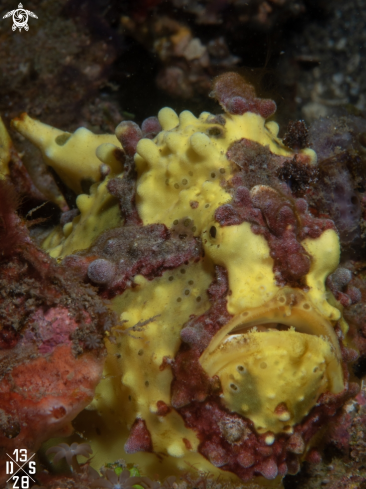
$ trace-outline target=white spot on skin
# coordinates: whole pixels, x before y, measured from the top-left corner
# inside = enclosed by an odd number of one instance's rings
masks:
[[[273,444],[275,440],[275,436],[271,433],[269,434],[265,437],[265,441],[266,445],[268,445],[269,446]]]
[[[281,413],[278,417],[279,420],[284,422],[288,421],[291,417],[289,412],[285,412]]]

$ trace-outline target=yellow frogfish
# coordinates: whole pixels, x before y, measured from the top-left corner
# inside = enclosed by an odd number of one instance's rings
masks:
[[[187,110],[178,115],[167,107],[141,125],[126,120],[118,125],[114,135],[95,135],[83,127],[71,135],[23,115],[13,122],[14,127],[40,149],[44,158],[76,196],[76,208],[44,239],[42,247],[59,262],[74,269],[84,281],[93,284],[119,318],[106,333],[107,356],[103,375],[91,404],[78,417],[75,425],[94,449],[94,467],[120,458],[137,462],[143,474],[170,474],[182,471],[205,471],[238,481],[277,480],[287,474],[296,474],[303,459],[311,459],[325,425],[356,389],[348,380],[347,362],[352,357],[341,305],[326,287],[326,278],[337,269],[340,253],[338,233],[333,221],[310,213],[305,195],[317,169],[317,154],[306,146],[306,127],[299,122],[283,141],[278,136],[279,126],[270,118],[276,110],[275,102],[258,98],[253,87],[235,73],[227,73],[214,80],[212,96],[221,104],[224,114],[202,113],[197,117]]]

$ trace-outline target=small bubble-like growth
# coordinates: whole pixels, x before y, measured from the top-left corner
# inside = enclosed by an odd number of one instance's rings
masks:
[[[243,114],[247,112],[256,113],[267,119],[269,116],[273,115],[276,110],[276,105],[274,101],[267,99],[261,99],[256,97],[256,93],[254,87],[241,76],[237,73],[231,72],[229,73],[225,73],[215,78],[213,84],[213,89],[211,96],[215,98],[226,111],[232,114]]]
[[[105,259],[97,259],[90,264],[88,268],[88,276],[91,281],[96,284],[100,285],[104,285],[110,282],[113,278],[115,272],[115,268],[114,264],[109,261]]]
[[[151,139],[155,137],[162,129],[160,124],[158,118],[154,116],[150,117],[149,117],[142,122],[141,128],[143,135],[143,137]]]
[[[123,148],[127,155],[132,157],[135,153],[137,144],[143,135],[141,130],[135,122],[131,121],[122,121],[116,128],[115,133],[118,139],[122,143]]]

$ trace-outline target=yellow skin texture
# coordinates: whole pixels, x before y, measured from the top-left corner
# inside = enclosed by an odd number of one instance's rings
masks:
[[[107,190],[108,179],[107,179],[99,184],[94,184],[90,189],[90,195],[82,194],[77,197],[76,204],[81,213],[71,222],[67,223],[62,227],[58,226],[49,235],[43,243],[43,247],[48,250],[50,255],[58,260],[73,253],[76,250],[89,248],[98,236],[106,230],[123,225],[117,201]]]
[[[295,294],[291,288],[286,287],[264,306],[245,311],[236,316],[217,333],[201,357],[200,362],[206,372],[211,376],[218,375],[222,384],[224,403],[231,410],[251,419],[259,433],[265,433],[269,430],[274,433],[284,432],[291,433],[293,426],[301,421],[308,413],[321,393],[326,391],[339,392],[343,389],[343,381],[336,335],[329,327],[329,323],[312,306],[306,294],[299,291]],[[280,403],[285,403],[287,407],[285,415],[276,414],[275,409]],[[289,331],[277,331],[273,326],[278,323],[288,326]],[[268,329],[264,334],[262,329]],[[292,305],[295,299],[296,305]]]
[[[9,173],[9,169],[8,165],[11,159],[11,151],[12,143],[11,139],[1,118],[0,119],[0,179],[4,179]]]
[[[198,118],[186,110],[179,116],[170,108],[160,110],[159,119],[163,129],[154,140],[143,139],[138,142],[135,161],[138,174],[136,203],[143,224],[164,223],[167,227],[184,226],[203,240],[205,256],[201,262],[169,271],[150,282],[137,275],[134,287],[111,301],[111,306],[125,323],[111,331],[117,342],[106,341],[108,352],[104,377],[99,385],[89,413],[80,416],[77,425],[91,443],[95,454],[94,466],[122,457],[129,461],[137,460],[144,473],[172,474],[174,467],[187,470],[187,462],[199,470],[230,476],[212,465],[197,452],[198,440],[195,433],[185,427],[181,417],[174,409],[165,417],[158,417],[155,404],[160,400],[170,405],[171,368],[160,369],[163,357],[174,358],[181,343],[179,334],[190,315],[200,315],[210,307],[206,290],[214,278],[214,266],[219,265],[227,269],[230,291],[227,300],[228,311],[233,317],[213,338],[200,359],[201,365],[210,376],[219,375],[223,389],[222,400],[227,408],[252,420],[256,429],[270,445],[278,432],[290,433],[315,404],[320,394],[327,391],[338,393],[344,388],[338,343],[333,327],[342,314],[334,302],[330,303],[325,284],[326,277],[337,268],[340,253],[338,236],[334,230],[327,230],[317,239],[306,239],[302,243],[311,258],[311,267],[306,279],[309,291],[277,286],[268,244],[263,236],[254,234],[249,223],[223,227],[214,221],[215,209],[232,199],[221,185],[237,171],[225,156],[231,143],[244,137],[268,146],[273,153],[290,157],[292,153],[277,137],[278,129],[276,122],[267,122],[257,114],[225,115],[226,124],[222,126],[212,121],[213,115],[204,113]],[[121,225],[117,202],[108,192],[105,181],[91,187],[91,196],[79,195],[77,203],[82,214],[62,228],[54,230],[43,244],[52,256],[60,259],[79,250],[87,249],[95,238],[106,229]],[[164,456],[158,460],[154,454],[127,455],[122,452],[130,428],[137,417],[144,419],[151,435],[154,450]],[[114,146],[109,141],[95,150],[100,162],[112,165],[111,178],[117,174],[113,164]],[[67,181],[74,179],[69,163],[75,164],[74,156],[65,152],[64,157],[68,162],[59,170]],[[135,324],[154,318],[139,331],[130,330]],[[275,414],[275,407],[284,402],[288,411]],[[316,165],[316,155],[310,150],[302,150],[311,157],[311,163]],[[85,179],[88,172],[82,161],[79,168]],[[216,237],[211,238],[209,231],[213,224],[217,229]],[[278,322],[289,329],[281,331],[274,328]],[[183,438],[190,441],[192,449],[186,449]],[[198,202],[198,207],[192,208],[191,201]],[[80,176],[72,185],[80,185]],[[98,136],[93,143],[96,149]],[[348,326],[343,322],[344,333]]]
[[[96,183],[101,180],[100,167],[101,163],[96,154],[97,147],[104,143],[111,144],[119,144],[115,135],[96,135],[84,128],[79,128],[73,135],[42,123],[24,114],[21,118],[13,120],[13,127],[40,149],[45,162],[53,168],[68,187],[69,187],[77,194],[82,193],[82,180],[88,180]],[[113,166],[113,171],[117,172],[121,172],[121,165],[116,161],[109,159],[109,163]]]
[[[105,367],[105,377],[98,386],[95,398],[90,408],[96,410],[99,415],[93,422],[103,421],[103,433],[107,432],[108,448],[103,448],[96,439],[92,441],[98,461],[96,466],[106,460],[106,449],[108,450],[108,459],[114,460],[123,449],[130,428],[137,416],[144,419],[151,434],[153,446],[157,452],[166,453],[172,456],[172,460],[164,458],[155,471],[171,473],[175,464],[182,469],[188,469],[187,463],[198,463],[196,450],[199,442],[194,432],[186,428],[182,419],[174,410],[164,417],[158,416],[156,403],[160,400],[170,405],[170,385],[173,377],[170,368],[159,370],[164,356],[173,358],[181,345],[179,334],[182,324],[188,320],[193,309],[200,315],[210,307],[206,291],[212,280],[213,271],[209,264],[202,262],[168,271],[153,281],[148,281],[141,276],[135,277],[135,287],[112,301],[114,310],[118,312],[124,309],[120,319],[127,321],[119,331],[115,329],[116,343],[107,342],[108,356]],[[156,456],[152,454],[123,455],[124,459],[137,461],[149,474],[156,466]],[[155,315],[158,308],[158,316],[141,331],[133,331],[123,334],[123,330]],[[199,457],[201,470],[209,470],[210,464],[203,457]],[[189,440],[192,446],[192,451],[187,449],[182,438]],[[112,409],[117,416],[109,415]],[[86,425],[77,428],[88,429]],[[87,435],[93,430],[89,427]]]
[[[244,137],[268,146],[271,151],[279,155],[290,156],[291,152],[277,137],[278,127],[276,123],[265,124],[265,120],[257,114],[249,113],[242,115],[225,115],[225,126],[210,123],[211,114],[204,112],[197,118],[189,111],[182,112],[179,117],[170,109],[164,108],[158,114],[163,130],[154,141],[143,139],[138,143],[135,161],[139,177],[137,187],[137,207],[144,224],[162,222],[171,228],[175,220],[189,217],[193,222],[191,226],[195,228],[195,234],[200,235],[208,220],[212,218],[215,209],[232,198],[220,185],[220,180],[227,180],[232,177],[233,169],[225,155],[230,144]],[[309,149],[302,152],[310,155],[314,164],[317,156]],[[197,201],[200,205],[195,209],[191,208],[190,201]],[[221,132],[220,137],[209,136],[216,131]]]
[[[246,334],[230,335],[212,357],[211,362],[217,357],[219,364],[212,368],[203,359],[201,363],[207,372],[220,376],[225,404],[231,410],[251,419],[259,433],[274,432],[292,432],[292,425],[302,420],[308,413],[319,395],[329,387],[329,379],[336,366],[330,343],[312,335],[300,335],[293,330],[285,332],[280,331],[258,332],[253,331]],[[288,409],[274,416],[276,407],[284,401]],[[237,363],[236,368],[232,365],[234,357]],[[268,382],[269,376],[273,382]]]

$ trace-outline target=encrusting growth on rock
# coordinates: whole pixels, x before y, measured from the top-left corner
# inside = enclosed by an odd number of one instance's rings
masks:
[[[0,180],[0,322],[1,326],[0,335],[1,356],[0,369],[0,440],[1,450],[0,479],[5,477],[6,454],[21,446],[35,452],[45,440],[53,436],[64,435],[72,432],[71,420],[92,400],[95,387],[101,376],[105,352],[102,340],[104,323],[113,315],[103,304],[92,287],[78,281],[74,272],[59,265],[31,241],[26,224],[16,215],[17,197],[10,183]],[[99,341],[91,346],[87,340],[94,335]]]

